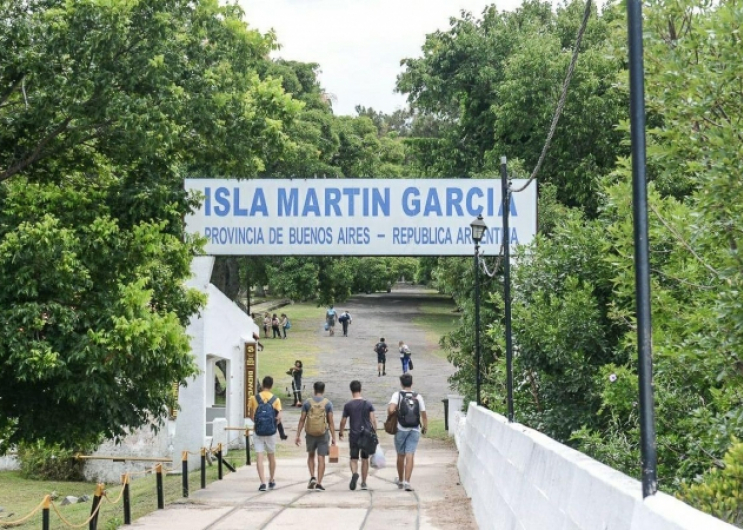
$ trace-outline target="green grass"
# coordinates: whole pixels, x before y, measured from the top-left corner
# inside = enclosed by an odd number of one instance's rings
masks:
[[[318,333],[324,323],[324,309],[312,303],[296,303],[277,310],[277,314],[286,313],[291,323],[291,327],[287,332],[287,340],[266,338],[260,338],[265,350],[258,352],[258,374],[259,380],[268,375],[272,376],[275,382],[274,389],[282,400],[282,404],[286,405],[287,395],[285,388],[291,389],[291,377],[285,373],[294,363],[298,359],[303,362],[303,376],[304,380],[317,374],[317,356],[321,349]],[[269,328],[269,338],[272,332]]]
[[[447,354],[438,345],[440,338],[445,334],[455,329],[458,323],[460,316],[456,311],[456,307],[450,297],[442,295],[432,295],[418,306],[419,314],[412,319],[413,323],[419,325],[424,328],[427,340],[437,346],[432,352],[436,355],[445,359]]]
[[[7,520],[0,518],[0,528],[4,528],[3,523],[22,518],[36,507],[46,495],[56,491],[60,497],[55,503],[64,517],[73,524],[80,524],[89,518],[92,502],[60,506],[61,499],[66,496],[80,496],[87,494],[92,498],[96,487],[94,483],[29,480],[22,478],[19,472],[13,471],[0,472],[0,505],[5,509],[0,515],[15,514]],[[156,479],[154,474],[135,476],[130,485],[132,519],[135,520],[157,509]],[[105,499],[99,513],[98,528],[104,530],[117,528],[123,524],[123,508],[121,499],[117,504],[108,503]],[[182,484],[180,475],[165,475],[163,480],[166,505],[182,499]],[[41,512],[39,511],[24,524],[7,528],[27,530],[37,530],[41,528]],[[244,465],[244,451],[235,450],[226,458],[235,468]],[[50,530],[64,530],[68,528],[52,509],[50,519]],[[200,470],[189,472],[189,487],[192,492],[200,488]],[[107,497],[114,502],[119,496],[122,487],[117,484],[107,485]],[[217,480],[218,470],[216,463],[207,469],[207,485]],[[224,467],[225,476],[230,472]]]

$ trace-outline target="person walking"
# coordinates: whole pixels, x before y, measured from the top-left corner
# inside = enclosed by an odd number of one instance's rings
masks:
[[[402,364],[402,370],[403,374],[407,373],[410,369],[410,365],[411,357],[412,353],[408,346],[401,340],[398,345],[399,345],[400,360]]]
[[[297,407],[302,407],[302,396],[301,394],[302,386],[303,364],[301,360],[296,360],[294,366],[290,368],[288,372],[292,377],[292,390],[294,398],[294,402],[292,406]]]
[[[291,325],[288,318],[286,314],[282,313],[281,316],[280,326],[281,326],[283,333],[283,338],[286,339],[287,337],[287,329],[290,329]]]
[[[248,407],[250,416],[254,424],[254,446],[257,457],[257,469],[260,481],[259,491],[263,492],[267,491],[264,466],[264,455],[268,454],[269,473],[268,489],[273,490],[276,485],[275,481],[276,461],[275,457],[276,433],[282,418],[281,413],[281,400],[272,393],[273,380],[272,376],[265,376],[262,381],[262,389],[258,394],[250,397]]]
[[[365,451],[361,450],[358,444],[363,430],[375,430],[377,425],[373,404],[361,396],[361,381],[355,380],[350,383],[350,390],[353,398],[344,405],[343,413],[338,436],[342,441],[345,425],[348,420],[349,428],[350,468],[352,476],[349,486],[350,490],[355,490],[359,479],[358,460],[362,459],[360,490],[367,490],[366,480],[368,476],[369,466],[369,454]]]
[[[348,336],[348,330],[349,326],[352,321],[351,316],[346,309],[339,317],[338,320],[342,325],[343,332],[343,336],[346,337]]]
[[[278,317],[277,314],[273,314],[271,321],[273,335],[272,338],[281,338],[280,327],[280,322]]]
[[[336,322],[337,316],[336,312],[332,303],[329,308],[326,312],[326,325],[329,332],[329,336],[334,336],[334,327]]]
[[[427,416],[423,397],[412,390],[413,378],[411,374],[404,374],[399,378],[402,389],[393,393],[388,404],[388,415],[397,414],[397,432],[394,439],[397,456],[397,474],[396,483],[399,489],[404,489],[408,491],[413,491],[410,481],[414,465],[414,457],[421,434],[425,434],[427,430]]]
[[[322,484],[325,471],[325,459],[329,454],[329,444],[336,445],[336,436],[333,417],[333,406],[329,399],[324,397],[325,386],[323,382],[318,381],[313,384],[314,396],[303,403],[295,443],[300,446],[300,435],[304,427],[306,434],[305,439],[308,456],[307,461],[310,477],[307,489],[323,492],[325,489]]]
[[[271,318],[269,313],[265,313],[263,321],[264,338],[269,338],[268,331],[271,324]]]
[[[378,377],[384,375],[386,376],[386,355],[388,351],[388,347],[383,336],[375,346],[374,350],[377,354],[378,373]]]

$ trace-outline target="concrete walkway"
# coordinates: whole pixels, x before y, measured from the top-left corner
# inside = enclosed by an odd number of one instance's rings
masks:
[[[280,444],[275,490],[263,493],[257,491],[259,483],[255,466],[245,467],[185,499],[138,520],[133,526],[145,529],[214,530],[269,530],[302,528],[328,530],[452,529],[475,530],[476,526],[469,501],[460,485],[456,467],[457,451],[450,442],[423,438],[418,448],[412,482],[415,492],[401,492],[393,482],[396,474],[392,439],[379,428],[380,438],[387,455],[388,467],[381,470],[372,470],[368,481],[369,491],[349,491],[348,442],[340,442],[341,454],[340,463],[328,465],[323,492],[308,491],[306,487],[309,476],[304,448],[288,443],[294,440],[299,411],[287,408],[284,422],[288,429],[289,440]],[[430,416],[443,418],[441,399],[449,392],[446,379],[454,369],[444,360],[431,352],[437,348],[433,336],[412,322],[420,303],[428,295],[414,288],[385,295],[358,296],[337,308],[350,310],[354,320],[347,339],[338,326],[335,337],[328,337],[321,327],[323,309],[319,308],[317,339],[325,346],[318,359],[319,378],[327,383],[327,396],[334,402],[336,427],[340,420],[343,403],[349,398],[348,383],[353,379],[360,379],[364,387],[363,394],[376,406],[378,421],[384,421],[387,398],[399,387],[400,367],[396,347],[398,338],[406,340],[415,354],[414,387],[424,396]],[[371,350],[380,336],[385,336],[390,344],[388,376],[379,378],[376,373],[376,354]],[[311,388],[312,381],[305,381],[307,388]]]

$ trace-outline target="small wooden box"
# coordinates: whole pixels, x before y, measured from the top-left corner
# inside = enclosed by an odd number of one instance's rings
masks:
[[[338,463],[339,461],[339,447],[336,445],[331,445],[329,449],[329,462],[332,463]]]

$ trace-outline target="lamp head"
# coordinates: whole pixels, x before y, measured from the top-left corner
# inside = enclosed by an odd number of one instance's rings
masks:
[[[484,234],[487,229],[487,226],[484,222],[482,215],[478,215],[476,219],[472,221],[470,225],[471,229],[471,236],[475,244],[479,244],[482,239]]]

